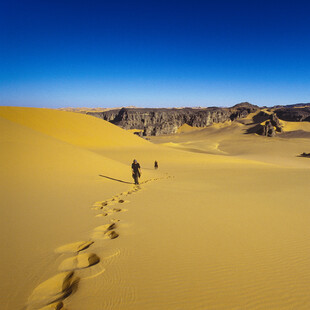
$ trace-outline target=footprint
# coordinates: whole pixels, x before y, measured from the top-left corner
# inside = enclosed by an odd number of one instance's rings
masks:
[[[109,200],[112,201],[116,201],[120,198],[119,195],[114,195],[116,196],[111,196],[113,197]]]
[[[64,245],[55,249],[55,252],[58,253],[76,253],[86,249],[95,242],[91,241],[80,241],[78,242],[72,243]]]
[[[92,209],[95,210],[103,209],[103,207],[107,207],[106,206],[115,204],[117,200],[116,198],[110,198],[112,199],[108,199],[104,201],[100,201],[96,202],[92,205]]]
[[[104,206],[107,206],[112,205],[116,203],[117,203],[117,202],[119,198],[112,198],[107,200],[106,199]]]
[[[28,306],[31,308],[37,309],[62,300],[69,296],[72,292],[72,288],[76,280],[73,276],[75,272],[72,271],[68,272],[62,272],[40,284],[40,285],[35,288],[28,300]]]
[[[105,201],[98,201],[92,204],[94,205],[91,206],[96,207],[101,207],[103,202]]]
[[[118,234],[113,230],[111,231],[104,232],[100,231],[97,231],[93,232],[92,237],[93,238],[96,240],[107,239],[114,239],[118,237]]]
[[[109,239],[114,239],[118,237],[120,235],[113,230],[111,231],[107,231],[109,232],[105,233],[106,237],[111,238]]]
[[[94,265],[98,263],[99,263],[100,259],[96,254],[92,253],[81,253],[83,254],[78,254],[77,256],[65,259],[60,265],[58,269],[61,271],[68,271],[73,270],[86,268]]]
[[[109,214],[105,212],[103,213],[97,214],[96,217],[104,217],[109,215]]]
[[[115,208],[113,208],[113,212],[124,212],[129,211],[127,209]]]
[[[100,206],[96,207],[93,207],[90,209],[95,210],[97,210],[95,211],[102,209],[104,207],[98,207]]]
[[[99,226],[95,228],[95,231],[106,232],[115,228],[116,228],[116,224],[114,223],[109,223],[111,224],[107,224]]]
[[[112,223],[104,225],[99,226],[96,228],[95,229],[92,235],[93,238],[96,239],[108,239],[106,238],[114,239],[118,237],[119,235],[112,229],[116,228],[116,224],[117,220],[112,220]]]
[[[62,310],[60,309],[66,310],[63,307],[63,302],[55,302],[57,303],[53,303],[48,305],[44,307],[39,309],[40,310]]]
[[[117,202],[120,203],[129,203],[130,201],[122,199],[121,199]]]

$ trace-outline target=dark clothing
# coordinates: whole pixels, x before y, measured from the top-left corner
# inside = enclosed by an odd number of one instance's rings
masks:
[[[134,180],[135,184],[139,184],[138,178],[140,177],[140,164],[138,163],[132,163],[132,172],[133,172],[132,176]]]
[[[154,168],[157,169],[158,167],[158,162],[156,160],[154,163]]]
[[[139,174],[137,173],[132,175],[134,180],[134,182],[137,186],[139,184],[138,177],[139,179]]]
[[[139,163],[132,163],[132,168],[134,173],[139,173],[140,165]]]

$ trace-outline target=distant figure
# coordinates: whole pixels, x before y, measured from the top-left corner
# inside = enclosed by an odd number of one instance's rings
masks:
[[[138,178],[141,176],[140,164],[134,159],[132,165],[132,176],[134,180],[135,184],[139,184]]]
[[[155,159],[154,166],[155,167],[153,168],[158,169],[158,163]]]

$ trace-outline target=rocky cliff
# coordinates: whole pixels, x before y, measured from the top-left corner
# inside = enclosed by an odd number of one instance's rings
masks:
[[[310,106],[305,106],[303,107],[285,107],[279,108],[275,110],[276,115],[281,119],[287,121],[310,121]]]
[[[221,123],[226,121],[245,117],[250,113],[256,111],[259,107],[246,103],[242,103],[230,108],[219,108],[215,107],[207,108],[156,109],[150,108],[124,108],[101,112],[87,112],[87,114],[101,118],[125,129],[139,129],[143,136],[153,136],[176,133],[179,127],[185,124],[195,127],[204,127],[216,123]]]
[[[174,108],[170,109],[166,108],[121,108],[102,111],[90,111],[82,112],[105,120],[110,122],[125,129],[137,129],[137,134],[144,136],[153,136],[176,133],[179,127],[185,124],[195,127],[204,127],[216,123],[221,123],[229,120],[233,121],[247,117],[251,113],[256,113],[253,119],[255,126],[249,130],[262,135],[273,136],[278,132],[282,131],[279,120],[294,121],[310,121],[310,108],[309,104],[293,106],[293,105],[284,107],[280,106],[274,107],[269,109],[269,114],[264,112],[257,106],[247,102],[243,102],[230,108],[220,108],[216,107],[204,108]]]

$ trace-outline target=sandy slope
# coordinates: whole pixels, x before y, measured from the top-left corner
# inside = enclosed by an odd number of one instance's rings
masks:
[[[310,183],[310,159],[295,156],[310,149],[309,138],[268,138],[243,134],[247,124],[229,123],[193,131],[187,128],[178,135],[152,138],[158,145],[154,145],[103,121],[84,115],[42,109],[0,108],[1,144],[1,162],[6,164],[1,179],[1,249],[1,287],[4,309],[22,309],[29,299],[31,309],[36,309],[58,297],[62,299],[66,309],[279,309],[310,309],[308,286],[310,279],[310,233],[309,226],[310,214],[307,196]],[[131,182],[129,165],[133,157],[137,157],[143,168],[143,180],[147,182],[138,187],[97,176],[101,174]],[[307,126],[287,124],[290,129],[308,131]],[[60,247],[78,241],[91,241],[87,246],[83,243]],[[155,159],[159,161],[159,170],[155,171],[152,166]]]
[[[253,115],[251,114],[248,119],[243,119],[239,122],[228,122],[211,126],[201,129],[194,128],[190,131],[187,127],[187,131],[177,135],[156,137],[152,138],[152,142],[175,148],[193,152],[231,156],[235,156],[239,158],[251,159],[263,162],[276,164],[281,166],[302,167],[309,167],[308,162],[295,157],[310,149],[310,128],[309,123],[291,122],[286,122],[282,121],[284,132],[273,138],[265,137],[253,134],[247,134],[247,129],[253,125],[250,119]]]
[[[111,144],[112,137],[116,136],[115,146],[148,143],[137,137],[129,134],[116,127],[92,117],[71,113],[40,109],[0,108],[1,142],[1,161],[3,165],[1,176],[1,248],[3,249],[1,257],[1,292],[6,299],[4,303],[7,309],[17,309],[23,306],[31,292],[39,282],[56,272],[54,249],[63,244],[90,238],[88,231],[94,228],[98,221],[89,209],[93,201],[110,196],[118,191],[126,190],[130,185],[109,180],[98,176],[100,174],[131,182],[129,164],[133,158],[127,158],[127,166],[111,159],[100,156],[80,146],[82,145],[102,147]]]

